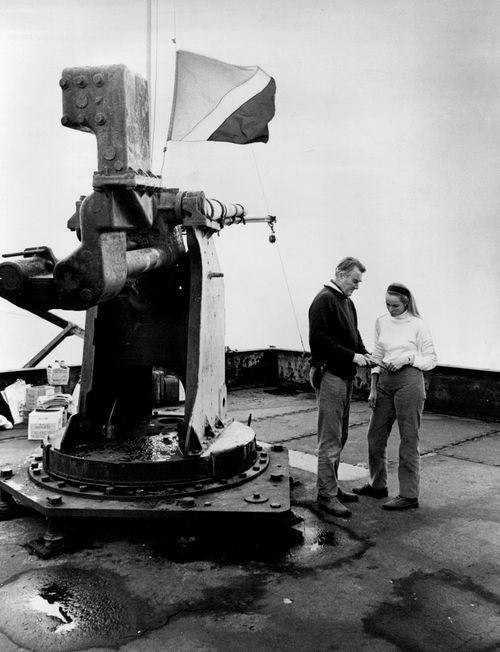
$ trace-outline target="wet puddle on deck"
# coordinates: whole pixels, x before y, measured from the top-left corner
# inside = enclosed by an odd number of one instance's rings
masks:
[[[60,652],[98,646],[114,646],[128,638],[135,638],[140,634],[141,628],[139,613],[141,601],[127,591],[121,578],[110,573],[102,572],[97,573],[69,566],[57,566],[41,570],[36,570],[21,574],[0,588],[0,630],[11,640],[20,646],[38,652]]]
[[[281,530],[266,528],[216,528],[218,530],[182,532],[155,542],[150,545],[152,551],[155,556],[179,563],[188,563],[194,561],[207,561],[223,564],[244,564],[252,562],[269,563],[271,571],[277,563],[297,569],[311,569],[316,567],[337,565],[348,559],[361,556],[371,544],[337,523],[323,521],[306,508],[294,509],[297,515],[302,517],[303,521],[295,527]]]
[[[394,601],[384,602],[369,616],[364,619],[365,632],[386,640],[402,649],[412,652],[450,652],[460,650],[471,652],[492,652],[500,649],[500,601],[497,595],[489,593],[468,578],[456,575],[449,570],[443,569],[434,573],[415,572],[409,576],[394,581]]]

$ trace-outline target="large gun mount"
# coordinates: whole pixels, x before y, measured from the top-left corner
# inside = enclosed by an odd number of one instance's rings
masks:
[[[228,420],[224,354],[224,282],[212,236],[231,223],[266,221],[273,231],[274,217],[249,218],[241,204],[227,204],[206,198],[203,192],[186,192],[162,187],[162,179],[151,172],[147,83],[122,65],[64,69],[60,84],[63,95],[63,126],[96,134],[99,169],[93,175],[93,193],[76,201],[76,211],[67,223],[81,243],[68,257],[58,261],[47,246],[27,249],[0,265],[0,296],[33,312],[53,309],[86,310],[86,321],[79,410],[70,420],[60,444],[44,442],[42,480],[36,465],[30,465],[29,478],[44,491],[57,480],[62,503],[57,505],[57,514],[64,514],[65,494],[78,502],[80,513],[96,516],[105,498],[119,499],[123,505],[132,494],[137,511],[144,515],[193,507],[196,496],[230,488],[238,508],[225,498],[217,508],[206,502],[205,510],[287,514],[289,510],[288,486],[286,452],[278,451],[281,472],[275,475],[274,485],[269,484],[271,469],[270,453],[260,451],[251,426]],[[152,367],[163,367],[177,376],[185,389],[185,414],[175,411],[152,415]],[[1,481],[0,488],[23,499],[23,490],[12,479]],[[30,505],[54,517],[54,505],[44,497]],[[106,515],[130,515],[131,508],[106,506]],[[243,484],[266,480],[265,491],[242,489]]]

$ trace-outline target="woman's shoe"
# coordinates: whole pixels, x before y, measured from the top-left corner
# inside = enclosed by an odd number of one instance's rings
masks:
[[[369,496],[374,498],[379,499],[388,497],[388,492],[387,488],[373,488],[370,484],[366,484],[361,487],[352,489],[353,493],[359,495],[365,496]]]

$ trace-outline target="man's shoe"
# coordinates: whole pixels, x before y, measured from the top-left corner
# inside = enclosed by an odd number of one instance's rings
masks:
[[[354,493],[342,490],[338,487],[337,494],[337,499],[343,503],[348,502],[358,502],[359,500],[359,496]]]
[[[412,508],[419,508],[418,498],[406,498],[401,496],[397,496],[381,506],[388,510],[404,510]]]
[[[330,498],[324,498],[318,497],[317,503],[319,508],[326,512],[331,514],[335,516],[347,518],[351,516],[351,511],[344,506],[336,497]]]
[[[388,492],[387,488],[373,488],[370,484],[366,484],[358,488],[353,488],[353,492],[357,495],[368,496],[378,499],[384,498],[388,497]]]

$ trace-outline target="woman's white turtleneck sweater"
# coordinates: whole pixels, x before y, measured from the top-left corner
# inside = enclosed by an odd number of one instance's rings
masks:
[[[377,319],[375,323],[375,341],[373,353],[373,357],[382,364],[386,364],[408,358],[413,359],[412,366],[424,371],[432,370],[437,365],[437,358],[429,329],[420,317],[413,316],[406,311],[401,315],[394,317],[387,313]],[[373,372],[378,373],[379,369],[374,367]]]

